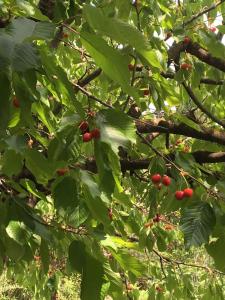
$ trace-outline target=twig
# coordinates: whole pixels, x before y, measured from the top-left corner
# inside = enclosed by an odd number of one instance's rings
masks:
[[[206,266],[198,265],[190,263],[191,264],[180,261],[174,260],[159,253],[157,250],[153,249],[153,251],[157,256],[162,258],[164,260],[169,263],[177,264],[178,266],[182,265],[190,267],[200,268],[211,272],[213,273],[217,273],[221,275],[225,275],[225,273],[221,271],[214,269],[212,269]]]
[[[201,78],[200,80],[200,84],[218,85],[222,85],[224,84],[224,80],[216,80],[209,78]],[[167,78],[172,79],[174,79],[175,75],[175,73],[170,72],[164,73],[166,72],[161,72],[160,75],[167,79]],[[137,78],[136,76],[135,80]]]
[[[90,93],[82,87],[79,85],[75,83],[73,85],[84,94],[91,99],[92,99],[106,107],[113,109],[111,108],[114,108],[110,105],[104,102]]]
[[[85,86],[95,79],[101,74],[102,70],[103,69],[99,68],[95,70],[95,71],[83,78],[78,80],[78,84],[80,87],[84,87]]]
[[[152,251],[159,257],[161,269],[164,276],[166,279],[167,276],[164,269],[163,262],[163,258],[161,254],[155,250]]]
[[[140,12],[142,11],[138,11],[138,6],[136,1],[134,6],[136,11],[137,21],[137,27],[139,31],[141,31],[140,16]],[[135,81],[135,77],[137,61],[137,56],[135,56],[135,60],[132,72],[131,85],[132,86],[133,86]],[[128,95],[123,108],[123,111],[125,111],[129,103],[130,97],[130,95]]]
[[[72,32],[77,34],[80,35],[80,33],[73,28],[68,25],[64,23],[61,25],[65,27]]]
[[[182,84],[188,94],[192,100],[201,111],[203,112],[212,120],[223,127],[224,129],[225,127],[225,123],[223,122],[215,116],[203,106],[201,102],[198,99],[190,87],[184,82]]]
[[[124,272],[122,271],[121,270],[120,275],[123,282],[124,280],[124,282],[126,289],[127,298],[130,300],[132,300],[131,296],[129,294],[128,284],[126,276]]]
[[[188,25],[194,21],[201,16],[211,11],[216,8],[220,5],[225,2],[225,0],[222,0],[218,1],[218,2],[211,5],[211,6],[204,9],[198,13],[194,15],[191,19],[185,22],[184,22],[183,26],[187,26]]]

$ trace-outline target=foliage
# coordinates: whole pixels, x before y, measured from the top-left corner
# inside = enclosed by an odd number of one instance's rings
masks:
[[[64,276],[78,280],[81,300],[100,299],[224,299],[223,278],[225,271],[224,249],[225,245],[225,188],[224,149],[225,141],[224,78],[225,66],[223,41],[225,1],[218,1],[212,5],[211,1],[138,0],[58,1],[27,1],[1,0],[0,5],[0,84],[1,88],[0,117],[0,272],[7,272],[7,277],[25,288],[33,299],[57,299]],[[150,179],[157,174],[155,183]],[[180,190],[179,199],[174,195]],[[189,187],[189,193],[183,193]]]

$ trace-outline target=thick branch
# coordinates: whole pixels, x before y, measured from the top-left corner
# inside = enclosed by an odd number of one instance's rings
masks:
[[[195,43],[191,41],[187,44],[183,43],[183,41],[182,41],[178,43],[174,43],[170,49],[168,51],[168,64],[170,64],[173,60],[178,66],[180,58],[180,53],[186,51],[186,52],[191,54],[196,57],[200,60],[224,72],[225,72],[225,60],[217,57],[212,56],[207,50],[203,48],[197,43]]]
[[[195,56],[200,60],[224,72],[225,72],[225,60],[223,59],[212,56],[208,51],[204,49],[197,43],[191,43],[193,42],[189,43],[186,49],[187,52]]]
[[[212,85],[222,85],[224,84],[224,80],[215,80],[208,78],[202,78],[200,81],[200,83]]]
[[[225,152],[219,152],[199,151],[195,151],[197,152],[190,153],[195,159],[197,163],[218,163],[225,162]],[[121,167],[121,171],[131,171],[148,169],[150,163],[150,159],[121,159],[120,161]],[[75,166],[89,171],[93,173],[97,173],[97,167],[96,162],[94,158],[91,158],[86,160],[85,164],[78,164]],[[170,159],[174,156],[172,153],[171,155],[169,155]]]
[[[225,133],[222,131],[205,128],[203,128],[203,131],[199,131],[190,127],[185,124],[181,123],[180,124],[176,124],[170,121],[168,121],[161,119],[157,119],[159,120],[151,121],[144,121],[146,122],[136,120],[136,126],[139,133],[150,133],[155,132],[166,133],[170,133],[198,139],[217,143],[223,145],[225,145]]]

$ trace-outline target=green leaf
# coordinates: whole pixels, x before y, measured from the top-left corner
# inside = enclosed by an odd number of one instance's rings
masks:
[[[8,256],[13,260],[17,261],[18,260],[24,255],[25,251],[25,250],[24,246],[23,246],[15,241],[15,240],[8,237],[5,241],[4,244],[6,251],[7,256]]]
[[[199,246],[208,243],[210,234],[211,234],[216,221],[214,212],[212,208],[208,203],[204,202],[201,202],[194,204],[189,207],[185,208],[182,212],[180,224],[181,225],[181,229],[184,235],[184,241],[187,248],[189,248],[192,246]]]
[[[86,18],[88,22],[92,28],[98,30],[98,32],[105,35],[110,37],[115,40],[123,44],[128,44],[137,49],[138,50],[143,50],[148,49],[149,46],[144,36],[138,29],[131,25],[116,18],[109,18],[104,15],[100,9],[93,7],[95,6],[86,5],[84,8],[84,13]]]
[[[104,143],[95,143],[95,155],[98,172],[100,183],[100,188],[110,197],[113,192],[114,192],[115,184],[114,178],[109,160],[108,155],[110,149],[108,145]]]
[[[60,67],[57,62],[55,57],[56,56],[51,53],[50,53],[44,46],[40,48],[41,63],[42,62],[44,69],[46,77],[47,75],[48,82],[43,81],[44,86],[46,86],[61,102],[62,103],[73,110],[74,110],[75,107],[78,113],[82,115],[83,111],[81,106],[79,102],[76,100],[74,90],[72,85],[68,79],[67,75],[63,68]],[[51,82],[51,87],[49,87],[49,82]]]
[[[28,231],[25,229],[25,225],[23,223],[16,221],[10,221],[7,227],[6,226],[6,231],[9,237],[17,242],[18,244],[23,245],[27,242],[27,238],[28,239],[30,235]]]
[[[73,209],[73,211],[70,215],[68,221],[69,224],[75,227],[78,227],[86,221],[89,215],[89,211],[88,213],[86,206],[85,207],[83,203],[81,203]]]
[[[136,243],[127,241],[119,237],[106,235],[106,236],[102,241],[101,239],[101,244],[102,246],[110,248],[116,251],[117,249],[122,248],[134,249],[138,249],[138,244]]]
[[[85,263],[85,248],[84,244],[80,241],[74,241],[70,244],[68,252],[68,258],[71,268],[76,271],[82,274]]]
[[[177,114],[176,117],[179,121],[185,124],[189,127],[194,129],[198,131],[202,131],[201,130],[200,126],[190,119],[185,116],[186,115]]]
[[[41,259],[43,268],[45,273],[47,273],[49,269],[50,259],[49,252],[49,248],[47,242],[43,239],[41,239],[40,252]]]
[[[48,159],[44,157],[45,156],[36,150],[27,150],[25,154],[25,162],[26,166],[33,174],[38,182],[41,183],[46,184],[50,178],[51,179],[54,175],[54,167]]]
[[[34,45],[28,42],[20,43],[16,43],[13,38],[8,34],[0,34],[0,65],[2,69],[10,66],[16,71],[23,72],[30,69],[38,68],[39,66],[39,61],[37,53],[37,51]]]
[[[46,195],[45,197],[44,193],[40,192],[36,187],[34,182],[26,178],[27,179],[22,179],[20,180],[20,184],[30,193],[39,198],[43,200],[46,200]]]
[[[0,78],[1,92],[0,111],[0,131],[4,130],[7,126],[9,122],[10,118],[10,102],[11,86],[10,81],[6,74],[0,72]],[[1,61],[0,63],[1,65]]]
[[[225,244],[225,240],[224,221],[224,215],[217,223],[212,234],[212,237],[209,243],[210,244],[205,245],[205,247],[209,255],[213,258],[215,265],[216,268],[224,272],[225,270],[225,258],[224,254]]]
[[[81,300],[90,300],[90,299],[94,300],[98,300],[100,299],[101,289],[103,282],[104,271],[103,266],[101,263],[91,256],[90,255],[86,255],[85,260],[85,267],[82,276],[81,288],[81,292],[80,296]]]
[[[144,264],[143,264],[135,257],[130,254],[123,252],[125,253],[120,252],[122,253],[112,253],[114,257],[125,271],[129,271],[132,272],[135,276],[139,277],[143,276],[146,272],[146,268]]]
[[[136,131],[134,123],[132,119],[124,113],[116,110],[111,109],[109,110],[104,110],[99,113],[97,117],[97,124],[101,131],[101,141],[102,141],[110,145],[114,152],[117,153],[118,151],[118,147],[121,146],[128,148],[130,147],[130,142],[136,143]]]
[[[18,98],[20,105],[21,112],[20,114],[20,118],[27,124],[31,127],[32,127],[33,122],[31,114],[31,107],[32,103],[40,99],[38,93],[35,93],[30,81],[27,77],[18,73],[14,72],[13,75],[13,86],[16,93],[16,97]],[[31,77],[34,74],[30,74]]]
[[[27,148],[26,141],[24,136],[16,135],[12,135],[5,139],[6,144],[8,149],[13,150],[17,153],[19,153],[23,154],[24,150]]]
[[[109,18],[104,15],[101,10],[87,4],[84,8],[85,17],[92,28],[97,30],[98,32],[111,38],[124,45],[128,44],[135,48],[147,61],[151,66],[161,69],[162,67],[160,61],[163,57],[160,55],[160,51],[154,50],[149,50],[150,46],[144,36],[138,29],[131,25],[116,18]]]
[[[139,52],[144,59],[146,60],[149,65],[156,68],[160,70],[163,68],[163,57],[160,51],[158,50],[153,49],[151,50],[140,50]]]
[[[106,205],[102,200],[100,196],[100,192],[96,183],[91,177],[89,174],[83,171],[81,173],[81,179],[83,184],[83,188],[85,197],[84,200],[89,210],[94,218],[101,222],[106,226],[108,227],[110,222],[109,223],[108,213],[108,209]]]
[[[88,300],[92,299],[99,300],[100,298],[100,293],[103,282],[104,269],[102,264],[89,254],[86,252],[84,244],[80,241],[74,241],[70,244],[69,251],[69,262],[72,268],[73,269],[78,272],[82,275],[81,292],[80,296],[81,300]]]
[[[54,202],[55,208],[57,209],[57,213],[59,213],[59,215],[64,216],[67,214],[71,214],[78,204],[79,203],[78,198],[76,182],[72,177],[64,177],[54,188],[53,192]]]
[[[129,60],[127,56],[123,55],[118,51],[108,45],[103,39],[96,35],[84,31],[81,33],[82,43],[87,50],[94,59],[97,65],[102,68],[106,75],[120,85],[125,92],[134,98],[138,97],[136,90],[130,86],[130,76],[128,68]]]
[[[48,40],[54,37],[54,33],[56,28],[54,24],[49,22],[37,22],[30,20],[26,18],[19,18],[12,20],[11,25],[7,28],[7,32],[12,36],[14,41],[17,43],[21,43],[28,39],[31,40]]]
[[[54,115],[50,112],[48,107],[47,107],[43,104],[41,102],[37,102],[33,104],[32,109],[33,111],[37,112],[40,119],[43,123],[48,129],[49,132],[51,133],[55,132],[56,124],[54,117]]]
[[[41,12],[36,6],[34,3],[28,3],[27,1],[23,0],[24,1],[18,0],[17,1],[17,6],[21,9],[23,10],[23,14],[22,12],[21,15],[33,16],[33,18],[34,18],[41,21],[47,21],[49,20],[48,17],[44,16]]]
[[[1,161],[2,165],[2,172],[8,176],[11,177],[12,175],[16,175],[22,170],[23,164],[22,158],[20,154],[15,152],[14,150],[9,150],[4,153],[4,154]]]

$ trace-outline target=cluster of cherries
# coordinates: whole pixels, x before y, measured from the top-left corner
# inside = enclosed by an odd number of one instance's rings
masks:
[[[161,188],[160,184],[162,183],[163,185],[168,186],[171,184],[171,178],[169,176],[165,175],[163,177],[159,174],[155,174],[151,176],[151,178],[152,182],[159,188]],[[175,192],[175,198],[178,200],[182,200],[184,198],[191,198],[193,194],[193,190],[191,188],[187,188],[183,190],[179,190]]]
[[[160,184],[161,183],[166,186],[169,186],[171,183],[171,178],[169,176],[165,175],[163,177],[159,174],[156,174],[152,175],[151,179],[154,184],[158,186],[159,189],[161,187]]]
[[[192,197],[193,193],[193,190],[190,188],[186,188],[186,189],[178,191],[175,192],[175,196],[177,200],[182,200],[184,198],[188,198]]]
[[[80,132],[81,130],[83,142],[88,142],[92,140],[93,138],[96,139],[100,138],[100,130],[97,128],[95,128],[91,131],[89,131],[89,125],[87,121],[85,120],[81,122],[80,122],[79,126]],[[69,168],[65,167],[66,168],[61,168],[57,170],[57,174],[60,176],[64,176],[65,174],[69,172]],[[113,216],[109,216],[110,218]]]
[[[89,131],[89,125],[87,121],[83,121],[79,124],[79,128],[82,134],[83,143],[84,142],[88,142],[92,140],[93,138],[95,139],[99,139],[100,137],[100,130],[97,128],[95,128],[91,131]]]

